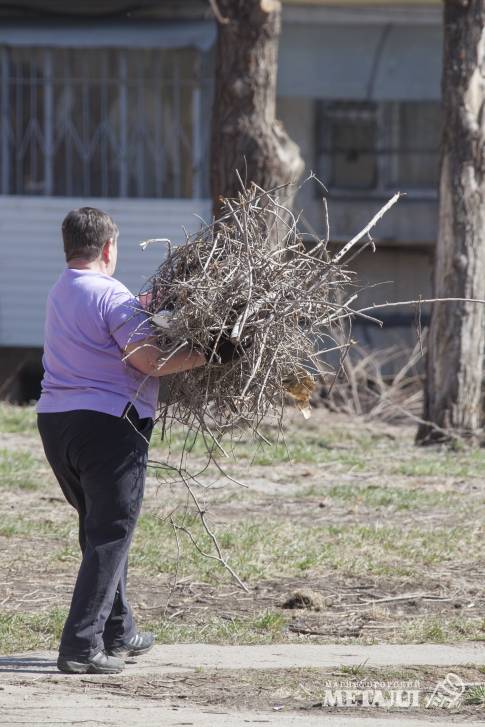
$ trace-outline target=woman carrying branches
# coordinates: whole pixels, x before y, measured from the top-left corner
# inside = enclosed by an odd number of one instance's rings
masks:
[[[45,371],[38,408],[38,426],[46,456],[68,502],[77,510],[79,518],[79,536],[82,558],[69,612],[62,634],[57,665],[61,671],[71,673],[118,673],[124,666],[123,655],[135,656],[146,652],[154,643],[154,635],[137,631],[126,593],[128,553],[143,496],[148,450],[158,398],[158,377],[203,366],[206,362],[206,356],[186,344],[165,353],[157,347],[149,317],[129,290],[113,277],[116,265],[118,228],[108,215],[97,209],[85,207],[71,211],[64,220],[62,230],[67,266],[50,292],[47,304],[43,363]]]

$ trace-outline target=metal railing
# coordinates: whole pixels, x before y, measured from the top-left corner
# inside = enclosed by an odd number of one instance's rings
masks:
[[[204,72],[205,64],[200,52],[192,49],[160,50],[96,48],[92,49],[1,47],[0,55],[0,194],[28,195],[126,197],[202,197],[207,195],[210,79]]]

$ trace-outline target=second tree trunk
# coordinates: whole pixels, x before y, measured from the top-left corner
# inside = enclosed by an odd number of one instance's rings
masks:
[[[436,297],[485,298],[485,0],[446,0],[443,87],[444,123],[440,193],[439,227],[434,276],[434,293]],[[485,307],[481,304],[465,303],[437,303],[433,305],[428,341],[427,375],[424,418],[430,422],[421,426],[418,433],[418,441],[431,441],[448,437],[436,427],[466,436],[473,436],[481,425],[482,413],[481,409],[483,368]]]

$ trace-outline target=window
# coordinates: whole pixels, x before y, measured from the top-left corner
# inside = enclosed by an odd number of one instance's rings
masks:
[[[190,49],[116,49],[28,48],[0,48],[1,135],[0,194],[117,197],[201,197],[207,194],[207,117],[207,82],[203,77],[204,62],[200,52]]]
[[[439,148],[441,132],[441,108],[439,103],[431,102],[317,102],[317,133],[318,173],[323,182],[333,189],[361,191],[368,190],[385,191],[391,188],[414,190],[433,190],[437,188],[439,176]]]

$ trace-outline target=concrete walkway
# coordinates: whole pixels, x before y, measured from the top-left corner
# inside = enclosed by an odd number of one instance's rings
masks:
[[[423,714],[418,717],[390,715],[359,715],[322,711],[305,714],[264,711],[252,712],[171,703],[170,698],[156,699],[136,695],[119,697],[98,689],[84,692],[69,689],[69,682],[86,677],[59,674],[55,666],[56,652],[31,652],[0,658],[0,725],[54,726],[59,725],[154,727],[181,727],[186,724],[201,727],[246,727],[250,725],[277,725],[283,727],[369,727],[456,727],[457,721],[444,710],[443,719]],[[197,668],[247,670],[277,668],[308,667],[338,667],[342,665],[392,666],[433,665],[443,668],[443,678],[447,672],[446,667],[468,664],[485,665],[485,645],[472,643],[454,646],[440,645],[309,645],[279,644],[259,646],[225,646],[198,644],[163,645],[155,647],[151,652],[138,660],[129,660],[123,675],[116,675],[117,680],[123,677],[151,675],[155,678],[165,673],[190,672]],[[484,723],[466,721],[467,727],[478,727]],[[111,677],[98,677],[103,683]]]
[[[470,643],[461,645],[420,644],[416,645],[396,645],[388,644],[367,646],[355,645],[312,645],[282,644],[247,646],[227,646],[200,644],[156,645],[146,656],[128,664],[124,673],[128,675],[160,674],[194,669],[198,667],[232,669],[257,669],[311,667],[317,668],[358,665],[366,662],[366,666],[419,666],[423,665],[448,666],[470,664],[485,665],[485,643]],[[12,674],[37,676],[52,673],[62,676],[55,668],[56,652],[29,652],[24,654],[0,658],[0,681],[11,678]]]

